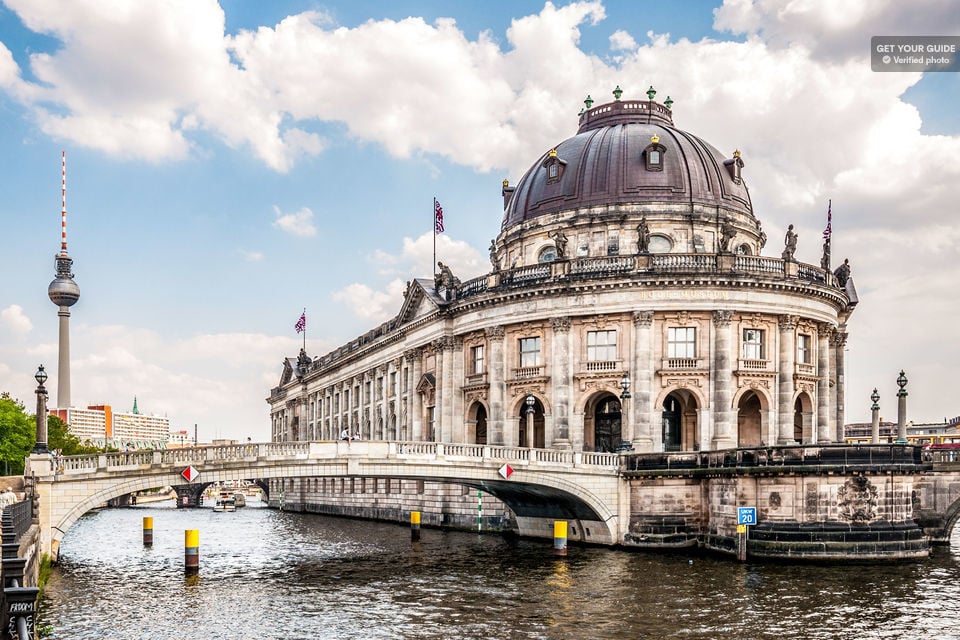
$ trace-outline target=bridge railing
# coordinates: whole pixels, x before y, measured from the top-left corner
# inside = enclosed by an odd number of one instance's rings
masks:
[[[82,475],[104,471],[161,466],[176,467],[209,463],[250,462],[268,459],[327,459],[343,457],[406,458],[414,457],[475,460],[499,460],[541,465],[571,465],[577,467],[600,467],[619,470],[621,455],[614,453],[576,452],[571,450],[543,449],[460,443],[377,441],[363,441],[311,441],[253,443],[127,452],[119,452],[52,458],[48,469],[44,462],[41,467],[31,469],[39,476],[60,476]]]

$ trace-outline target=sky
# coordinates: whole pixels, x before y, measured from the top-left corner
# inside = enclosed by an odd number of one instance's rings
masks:
[[[960,414],[957,385],[960,255],[960,73],[873,73],[868,48],[873,35],[957,35],[960,15],[953,0],[789,0],[536,2],[524,0],[445,1],[63,0],[0,0],[0,387],[33,408],[36,366],[46,365],[52,404],[56,404],[57,310],[46,295],[59,245],[61,150],[67,153],[68,243],[81,296],[71,317],[73,405],[105,404],[170,417],[172,430],[197,428],[199,438],[269,439],[267,396],[279,380],[283,360],[302,345],[293,325],[305,308],[307,353],[320,356],[397,314],[406,280],[432,275],[432,201],[444,206],[446,232],[437,238],[437,254],[463,281],[487,271],[486,247],[501,227],[503,178],[515,183],[541,153],[576,133],[578,112],[587,94],[602,103],[619,84],[626,99],[642,98],[648,85],[673,98],[674,123],[725,151],[741,150],[755,214],[772,240],[796,225],[799,261],[818,265],[828,200],[832,200],[833,263],[849,258],[861,302],[848,325],[846,421],[869,421],[871,390],[878,388],[882,417],[896,421],[896,377],[903,368],[909,381],[908,419],[933,423]],[[771,240],[763,254],[778,256],[783,245]]]

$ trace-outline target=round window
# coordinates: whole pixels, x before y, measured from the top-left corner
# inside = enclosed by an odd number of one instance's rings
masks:
[[[667,236],[659,235],[650,235],[648,247],[650,253],[669,253],[672,248],[672,241]]]
[[[552,246],[548,246],[541,250],[538,257],[538,263],[549,263],[555,261],[557,257],[556,247]]]

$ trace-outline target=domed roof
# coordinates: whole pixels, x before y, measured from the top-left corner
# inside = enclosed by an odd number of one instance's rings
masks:
[[[737,151],[728,158],[714,147],[696,136],[673,126],[669,97],[665,106],[652,100],[640,101],[617,100],[582,112],[578,133],[542,155],[513,188],[505,187],[506,202],[502,230],[540,216],[601,206],[627,210],[638,208],[654,213],[659,209],[676,211],[680,208],[701,209],[753,216],[748,189],[740,177],[741,160]]]

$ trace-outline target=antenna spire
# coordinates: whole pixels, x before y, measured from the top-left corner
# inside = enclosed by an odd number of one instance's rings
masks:
[[[65,151],[62,151],[62,200],[61,223],[62,229],[61,252],[62,256],[67,254],[67,223],[66,200],[66,156]]]

